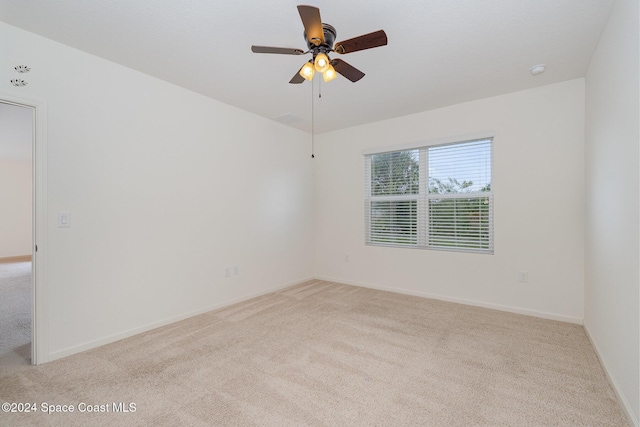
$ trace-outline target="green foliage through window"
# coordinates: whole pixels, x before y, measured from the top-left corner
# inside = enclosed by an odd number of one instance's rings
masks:
[[[396,244],[417,244],[417,203],[413,200],[408,201],[379,201],[371,203],[371,227],[372,233],[376,236],[375,241],[379,243]]]
[[[371,194],[376,196],[385,195],[418,194],[419,190],[419,169],[418,158],[419,154],[418,150],[412,150],[378,154],[371,156]]]
[[[374,154],[366,157],[367,185],[366,204],[367,244],[489,252],[493,252],[493,196],[491,182],[492,138],[428,147],[417,149]]]
[[[449,247],[480,249],[490,249],[490,242],[489,223],[490,219],[489,202],[488,197],[477,197],[473,198],[429,199],[429,241],[431,246],[444,248]]]

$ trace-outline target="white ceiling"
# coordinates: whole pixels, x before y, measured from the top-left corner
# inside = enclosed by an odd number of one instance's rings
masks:
[[[318,0],[311,4],[320,8],[322,20],[338,29],[337,42],[384,28],[389,38],[388,46],[347,54],[339,57],[367,74],[354,84],[342,77],[321,86],[322,96],[315,104],[315,132],[319,133],[390,118],[584,76],[609,14],[614,0],[367,0]],[[267,118],[287,117],[295,119],[286,123],[307,131],[311,129],[311,84],[293,85],[287,83],[309,56],[253,54],[250,49],[252,44],[304,49],[303,28],[294,0],[237,0],[233,1],[193,0],[115,0],[103,1],[71,0],[0,0],[0,20],[13,25],[176,84]],[[547,73],[534,77],[529,73],[530,67],[540,63],[547,64]],[[320,78],[314,78],[316,97]]]

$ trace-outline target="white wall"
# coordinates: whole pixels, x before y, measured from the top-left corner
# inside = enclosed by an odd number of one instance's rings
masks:
[[[48,248],[48,270],[46,310],[49,328],[49,360],[132,334],[159,324],[312,277],[312,179],[308,134],[246,112],[13,27],[0,23],[1,52],[0,93],[47,102],[47,160]],[[30,83],[23,89],[9,85],[14,65],[28,64],[33,70],[22,77]],[[72,227],[57,228],[57,212],[71,212]],[[239,266],[239,275],[224,278],[226,266]]]
[[[48,190],[48,267],[46,302],[50,359],[95,346],[185,316],[313,276],[579,322],[583,319],[620,393],[638,417],[638,94],[637,3],[625,0],[618,3],[587,77],[588,106],[587,141],[587,244],[585,249],[584,79],[580,79],[316,136],[316,160],[309,160],[308,135],[18,29],[0,22],[1,55],[0,93],[47,102]],[[363,150],[469,134],[494,130],[495,255],[483,255],[364,246]],[[10,87],[13,65],[31,65],[27,88]],[[64,210],[72,213],[72,228],[56,228],[56,214]],[[224,278],[225,267],[239,265],[240,275]],[[518,271],[529,271],[529,283],[518,283]],[[587,287],[584,300],[585,254]],[[635,25],[635,35],[625,34]]]
[[[578,79],[558,84],[457,105],[418,114],[320,135],[316,139],[316,275],[329,279],[520,312],[581,323],[583,317],[584,247],[584,79]],[[495,255],[364,246],[364,169],[363,150],[471,134],[489,130],[494,130]],[[528,271],[529,283],[518,282],[518,271]]]
[[[639,9],[637,0],[617,0],[598,47],[592,59],[586,79],[586,186],[587,194],[586,247],[585,326],[615,387],[636,425],[640,419],[639,372],[639,285],[640,252],[639,207],[640,200],[639,171],[640,164],[639,57]]]
[[[31,162],[18,160],[0,158],[0,258],[31,255],[32,237],[32,175]]]

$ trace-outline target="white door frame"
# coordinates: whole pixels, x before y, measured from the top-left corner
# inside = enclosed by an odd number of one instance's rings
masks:
[[[33,293],[32,308],[31,362],[34,366],[48,361],[48,336],[47,271],[47,199],[46,194],[47,178],[46,109],[46,103],[37,100],[21,98],[5,93],[0,93],[0,103],[30,108],[33,112],[32,167],[33,186],[32,195],[33,200],[32,209],[32,289]]]

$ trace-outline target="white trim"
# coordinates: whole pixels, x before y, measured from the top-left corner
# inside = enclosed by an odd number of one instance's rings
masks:
[[[587,323],[585,322],[583,326],[587,336],[596,353],[596,354],[606,376],[622,408],[630,423],[635,427],[639,427],[640,425],[638,418],[634,414],[630,404],[626,397],[622,392],[619,385],[612,375],[610,375],[608,366],[597,344],[589,330]]]
[[[424,140],[401,144],[390,146],[386,146],[371,148],[363,151],[362,154],[366,156],[368,155],[384,153],[388,152],[418,149],[435,145],[440,145],[478,140],[491,138],[495,139],[496,133],[495,131],[483,131],[485,132],[480,132],[455,136],[428,140]]]
[[[347,285],[356,286],[415,296],[443,301],[456,303],[470,306],[479,307],[512,313],[519,314],[546,319],[581,325],[583,324],[583,319],[569,316],[560,315],[539,311],[490,303],[446,296],[419,291],[389,287],[366,283],[334,278],[323,276],[319,276],[315,279],[328,281]]]
[[[374,196],[370,196],[370,200],[375,202],[396,201],[417,201],[422,196],[419,194],[399,194],[401,195],[396,195]]]
[[[61,350],[53,352],[49,355],[49,360],[51,361],[72,355],[121,340],[142,333],[183,320],[248,300],[306,282],[315,279],[312,277],[302,279],[282,285],[279,285],[267,290],[257,292],[240,297],[228,300],[179,315],[174,316],[169,318],[108,336],[99,339],[93,340]]]
[[[35,365],[48,361],[48,327],[47,268],[47,230],[46,226],[47,210],[47,127],[47,104],[43,101],[22,98],[6,93],[0,93],[0,102],[25,107],[32,108],[34,112],[33,127],[33,146],[32,155],[33,183],[33,211],[32,274],[32,286],[33,290],[32,311],[31,363]],[[35,245],[39,247],[35,252]]]
[[[457,158],[459,153],[448,151],[463,146],[471,147],[475,150],[484,150],[488,147],[490,157],[489,176],[489,186],[492,182],[493,172],[493,146],[495,136],[478,137],[478,134],[457,137],[451,142],[452,137],[438,140],[439,144],[408,149],[402,149],[380,153],[364,154],[365,174],[364,178],[365,188],[365,244],[373,246],[398,247],[406,247],[425,250],[437,250],[494,254],[493,197],[493,191],[477,191],[446,194],[430,193],[429,186],[431,182],[430,158],[432,150],[442,150],[445,161],[449,163]],[[438,237],[432,237],[430,233],[432,206],[430,201],[442,199],[454,200],[485,199],[488,213],[488,247],[480,247],[484,241],[480,235],[476,235],[477,240],[471,238],[465,241],[456,231],[452,247],[438,242]],[[415,163],[414,155],[418,155],[419,169],[419,193],[384,195],[372,194],[372,159],[377,156],[398,155],[408,152]],[[394,232],[383,230],[380,234],[375,228],[373,215],[371,211],[374,203],[395,202],[407,202],[415,202],[416,208],[415,229],[417,235],[401,236]],[[445,226],[457,226],[458,211],[454,204],[439,217],[446,221]],[[405,227],[414,225],[414,216],[403,215],[401,219]],[[398,242],[388,241],[387,237],[401,240]],[[480,232],[485,231],[485,227],[481,226],[476,228]],[[388,205],[388,209],[392,209],[392,205]],[[444,240],[448,236],[442,236]]]

